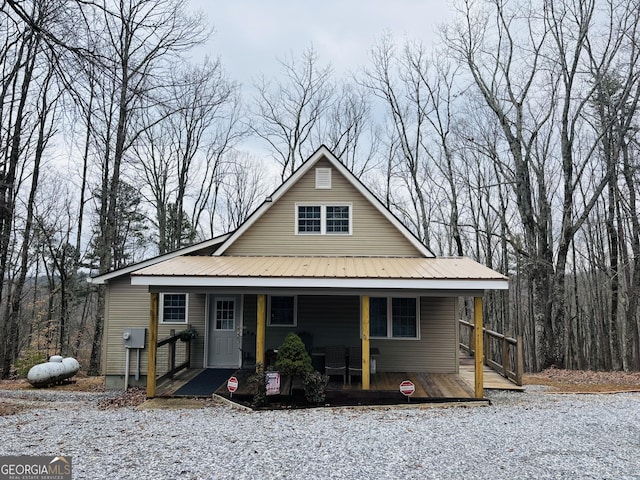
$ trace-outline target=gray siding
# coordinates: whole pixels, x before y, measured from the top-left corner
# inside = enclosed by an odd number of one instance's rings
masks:
[[[103,371],[105,375],[125,375],[125,349],[123,345],[122,332],[127,328],[147,328],[147,346],[148,342],[149,314],[150,310],[150,295],[146,286],[134,286],[130,284],[130,279],[128,275],[109,281],[106,312],[103,365]],[[189,298],[189,324],[198,331],[199,335],[192,344],[192,365],[199,369],[203,364],[205,325],[205,295],[190,293]],[[158,350],[157,365],[158,375],[166,371],[167,361],[167,347],[162,347]],[[177,333],[187,327],[180,325],[162,325],[158,326],[158,339],[170,335],[170,330],[175,329]],[[141,353],[141,373],[146,376],[147,368],[147,347]],[[184,345],[178,342],[177,347],[177,362],[184,358]],[[130,372],[134,371],[135,358],[132,354]]]
[[[391,372],[405,371],[435,373],[458,373],[458,356],[457,299],[452,297],[420,297],[420,340],[371,339],[371,345],[380,348],[380,355],[377,359],[377,370]]]
[[[413,245],[374,207],[336,169],[332,167],[332,188],[325,190],[315,188],[315,166],[303,177],[259,219],[226,251],[226,255],[287,255],[392,256],[411,257],[420,255]],[[296,202],[313,204],[338,203],[352,203],[352,235],[295,235]],[[319,160],[316,167],[331,167],[327,160]]]
[[[456,297],[420,297],[420,340],[380,339],[372,339],[370,345],[380,350],[380,356],[376,358],[378,371],[396,372],[400,371],[442,373],[458,373],[458,360],[457,301]],[[273,349],[278,347],[290,331],[311,334],[313,346],[322,346],[340,344],[347,346],[354,346],[361,342],[360,329],[360,296],[298,296],[298,323],[296,328],[266,326],[266,349]],[[250,319],[245,315],[245,321]]]
[[[458,369],[458,331],[456,327],[457,297],[420,297],[420,340],[372,339],[371,346],[379,348],[381,355],[376,359],[378,371],[402,371],[444,373],[456,373]],[[317,296],[299,295],[298,300],[298,322],[296,327],[266,327],[266,349],[273,349],[279,346],[290,331],[310,334],[314,346],[341,344],[348,346],[357,345],[360,341],[360,297],[356,295],[321,295]],[[130,286],[128,276],[110,282],[107,309],[108,315],[105,332],[105,375],[124,375],[125,350],[122,343],[122,331],[129,327],[148,327],[149,305],[149,294],[145,286]],[[191,292],[189,296],[189,324],[198,331],[199,335],[192,345],[192,366],[200,369],[204,364],[204,354],[206,294]],[[243,366],[252,365],[255,361],[257,296],[252,294],[243,296]],[[166,347],[158,351],[158,374],[166,370]],[[159,339],[168,336],[171,329],[181,330],[181,325],[159,325]],[[147,374],[147,349],[142,352],[141,374]],[[178,349],[184,347],[178,341]],[[135,366],[132,360],[131,373]]]
[[[311,335],[313,346],[321,346],[341,344],[347,346],[356,345],[360,342],[359,297],[349,296],[308,296],[300,295],[298,299],[298,308],[297,327],[278,327],[266,326],[266,349],[277,348],[289,332],[293,331],[297,333],[307,333]]]

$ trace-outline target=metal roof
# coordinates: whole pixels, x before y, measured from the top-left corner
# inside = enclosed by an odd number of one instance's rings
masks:
[[[267,257],[253,256],[181,256],[132,272],[132,284],[151,285],[213,286],[217,285],[234,286],[305,286],[352,287],[358,285],[392,285],[398,288],[450,288],[479,289],[508,289],[508,278],[466,257],[415,258],[397,257],[303,257],[271,256]]]
[[[133,272],[142,268],[162,262],[180,255],[188,255],[200,253],[201,254],[209,249],[216,248],[230,237],[231,232],[199,243],[192,245],[137,263],[128,266],[117,270],[105,273],[89,279],[89,283],[100,284],[104,284],[114,278]]]

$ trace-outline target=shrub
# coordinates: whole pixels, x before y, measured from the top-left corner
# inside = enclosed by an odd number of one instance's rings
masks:
[[[18,377],[22,378],[26,378],[29,371],[32,367],[38,364],[47,362],[47,357],[45,353],[34,348],[30,347],[22,352],[14,365],[14,367],[17,373]]]
[[[276,367],[281,374],[295,376],[302,376],[313,371],[311,358],[306,350],[305,345],[297,334],[290,332],[278,350],[276,362]]]
[[[261,407],[267,405],[266,383],[266,379],[264,367],[262,363],[257,364],[256,373],[252,375],[249,379],[249,384],[255,392],[253,398],[252,407]]]
[[[276,367],[282,375],[287,375],[291,376],[290,388],[288,393],[291,398],[293,388],[294,378],[297,376],[303,376],[313,371],[311,358],[306,349],[304,344],[301,339],[297,334],[290,332],[285,339],[281,346],[279,347],[276,362]]]
[[[325,390],[328,383],[329,377],[316,371],[314,371],[305,375],[303,381],[305,393],[305,397],[309,403],[315,404],[317,405],[323,403],[326,397]]]

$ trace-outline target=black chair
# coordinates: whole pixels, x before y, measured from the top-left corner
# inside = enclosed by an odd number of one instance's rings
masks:
[[[325,375],[329,376],[334,375],[343,375],[343,383],[347,384],[346,353],[346,348],[343,346],[335,346],[329,346],[325,347]]]
[[[348,369],[349,379],[349,383],[351,386],[351,379],[352,375],[358,376],[362,377],[362,350],[360,345],[356,347],[350,347],[349,352],[349,365]]]

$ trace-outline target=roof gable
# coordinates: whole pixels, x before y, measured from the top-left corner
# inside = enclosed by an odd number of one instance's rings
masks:
[[[253,213],[220,247],[213,255],[274,255],[323,255],[432,257],[436,256],[382,204],[335,156],[327,147],[322,146]],[[294,238],[296,202],[322,203],[322,199],[330,203],[347,203],[353,201],[353,213],[354,230],[351,236],[333,235],[295,236],[295,242],[290,242]],[[331,197],[332,190],[326,188],[326,178],[321,178],[321,184],[317,184],[313,167],[330,168],[334,171],[333,180],[343,197]],[[272,241],[276,250],[261,249],[253,251],[248,250],[242,246],[252,234],[260,238],[256,231],[261,228],[262,241],[267,242]],[[287,241],[265,233],[264,222],[268,221],[273,222],[279,216],[279,224],[270,230],[277,233],[277,228],[286,230]],[[317,188],[317,197],[309,196],[308,191]],[[307,196],[301,195],[302,185],[307,185]],[[312,247],[314,240],[316,247]]]

